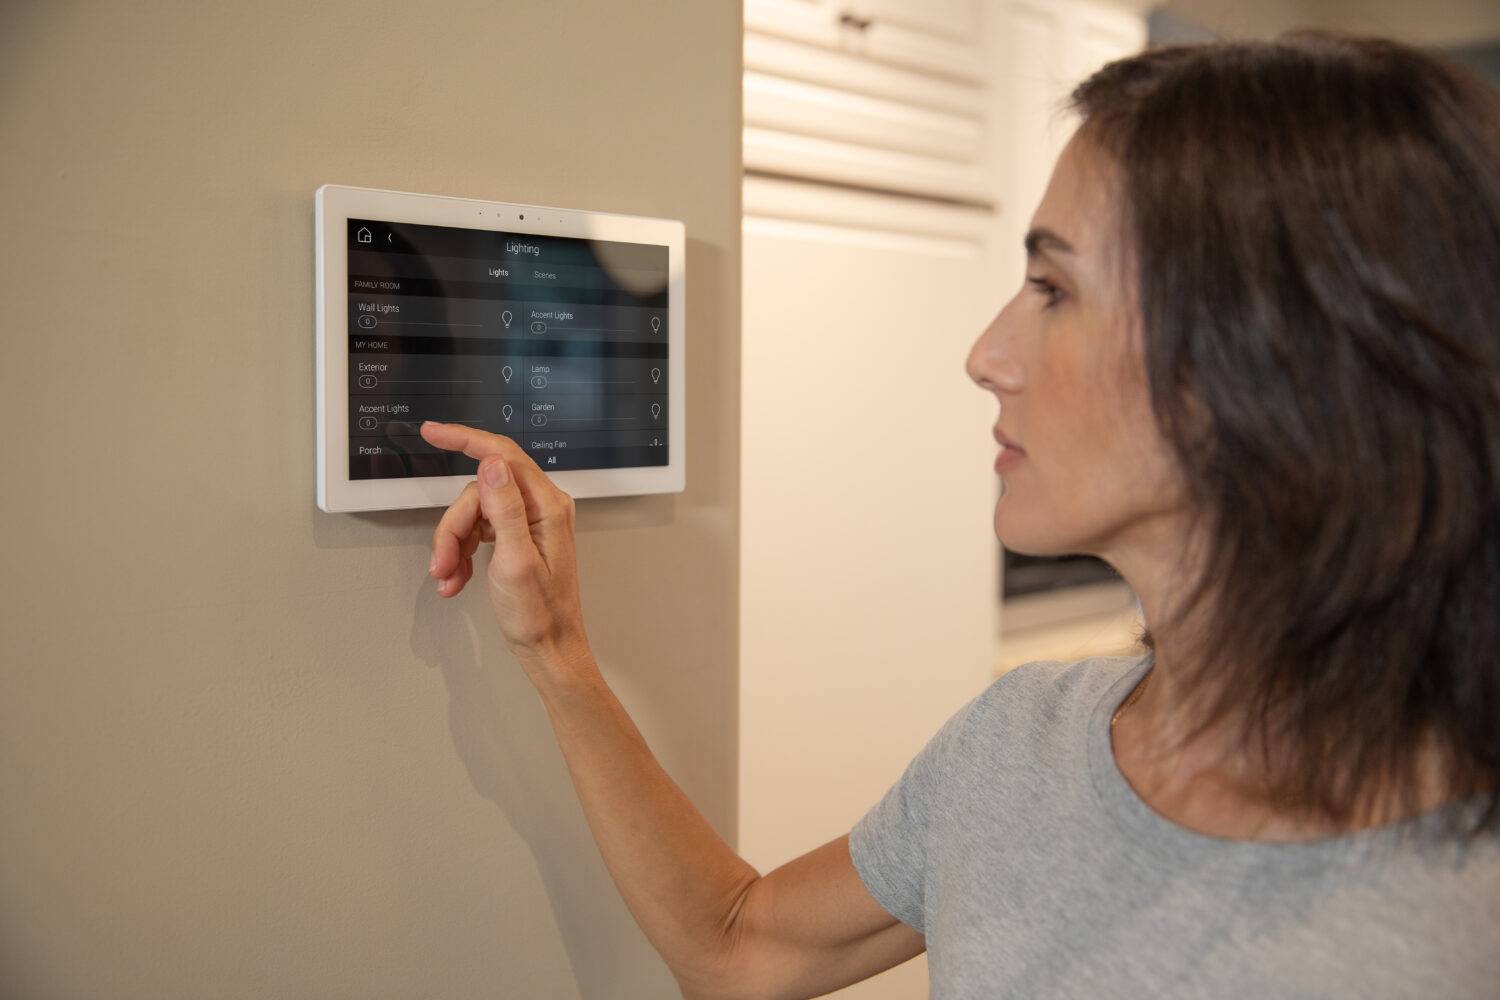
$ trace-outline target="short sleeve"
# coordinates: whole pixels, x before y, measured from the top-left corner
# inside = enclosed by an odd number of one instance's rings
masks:
[[[928,835],[931,824],[931,810],[973,702],[954,716],[909,764],[900,779],[854,827],[849,837],[852,861],[864,885],[880,905],[900,921],[925,934],[925,914]]]

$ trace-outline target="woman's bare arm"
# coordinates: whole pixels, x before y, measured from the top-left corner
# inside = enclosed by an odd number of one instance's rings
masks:
[[[886,969],[923,951],[924,938],[886,912],[865,889],[851,862],[845,836],[762,877],[729,848],[661,767],[597,668],[584,633],[573,552],[573,504],[511,440],[460,426],[426,424],[422,433],[430,443],[481,458],[480,476],[445,513],[435,533],[431,573],[444,596],[454,596],[472,576],[472,558],[481,540],[494,540],[496,547],[487,572],[491,603],[505,639],[542,698],[600,852],[630,911],[676,976],[686,997],[812,997]]]

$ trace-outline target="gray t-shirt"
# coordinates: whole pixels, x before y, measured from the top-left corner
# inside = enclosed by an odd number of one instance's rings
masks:
[[[902,779],[850,834],[854,864],[868,890],[893,915],[926,935],[932,998],[1372,998],[1500,998],[1500,838],[1486,837],[1464,848],[1439,840],[1414,838],[1434,817],[1296,846],[1232,841],[1197,835],[1160,817],[1135,794],[1114,764],[1109,717],[1149,666],[1146,660],[1108,657],[1074,664],[1040,663],[1014,669],[955,716],[910,765]]]

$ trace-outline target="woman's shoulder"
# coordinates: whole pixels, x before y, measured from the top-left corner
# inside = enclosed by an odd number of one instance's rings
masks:
[[[1030,662],[1010,669],[996,678],[976,701],[976,707],[983,706],[986,711],[1022,710],[1032,712],[1044,707],[1090,711],[1110,688],[1127,678],[1139,679],[1149,667],[1150,656],[1146,654],[1138,656],[1103,656],[1074,661],[1046,660]]]
[[[1149,656],[1111,656],[1072,661],[1037,661],[1018,666],[999,676],[949,723],[949,738],[960,743],[1003,741],[1009,744],[1018,740],[1034,749],[1060,740],[1072,748],[1080,745],[1077,740],[1107,695],[1118,684],[1123,692],[1149,668]]]

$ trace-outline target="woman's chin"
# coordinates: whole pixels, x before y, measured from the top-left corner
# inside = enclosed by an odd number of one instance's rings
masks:
[[[1076,544],[1070,546],[1069,541],[1078,541],[1058,534],[1051,519],[1043,518],[1040,523],[1032,519],[1021,516],[1022,511],[1006,508],[1006,502],[1003,498],[995,510],[993,522],[996,537],[1005,550],[1021,555],[1039,557],[1052,557],[1078,554],[1080,550]]]

